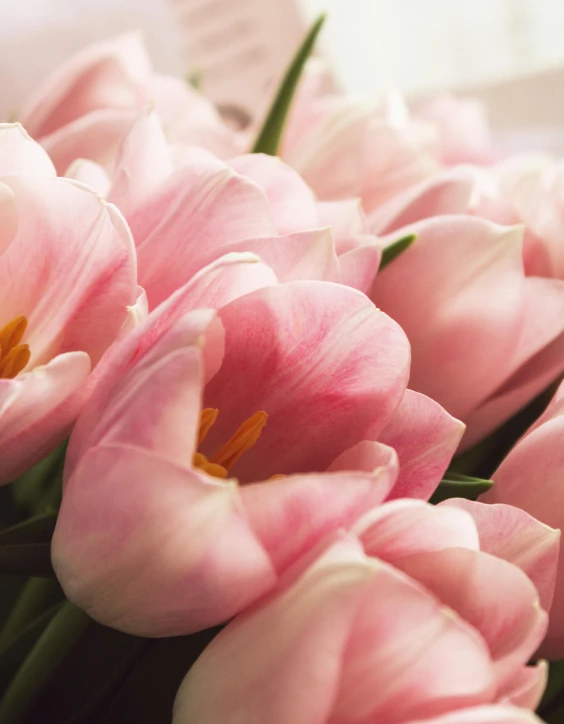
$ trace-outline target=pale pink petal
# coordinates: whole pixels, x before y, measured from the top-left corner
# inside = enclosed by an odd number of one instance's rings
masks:
[[[203,451],[206,455],[227,441],[239,425],[260,409],[269,415],[267,426],[256,444],[233,468],[233,474],[245,483],[275,475],[324,471],[338,455],[362,440],[376,440],[404,393],[409,365],[409,347],[402,329],[375,308],[363,294],[349,288],[324,282],[306,281],[266,288],[240,298],[219,311],[226,333],[225,358],[220,371],[206,387],[205,406],[220,409],[220,414],[204,445]]]
[[[553,599],[560,544],[560,532],[540,522],[523,510],[510,505],[496,504],[487,504],[461,499],[451,499],[441,503],[440,507],[456,507],[465,511],[472,516],[478,528],[481,550],[513,563],[526,573],[537,588],[542,608],[549,612]],[[495,501],[498,496],[493,490],[482,497],[489,501]]]
[[[17,233],[19,222],[18,206],[14,192],[4,183],[0,182],[0,254],[4,252],[14,239]]]
[[[123,323],[118,335],[117,340],[128,334],[141,324],[148,317],[148,302],[145,290],[141,287],[137,286],[137,298],[134,304],[128,306],[126,319]]]
[[[238,173],[253,180],[264,192],[268,199],[276,224],[279,234],[286,234],[320,226],[318,216],[314,194],[297,172],[278,158],[261,154],[250,154],[229,160],[229,165]]]
[[[383,206],[373,211],[368,220],[369,226],[373,233],[381,235],[393,233],[404,227],[427,218],[446,215],[463,214],[468,212],[473,189],[473,175],[465,169],[448,170],[437,175],[406,191]]]
[[[548,665],[546,661],[540,661],[534,666],[527,666],[522,668],[519,674],[512,682],[505,692],[501,692],[500,702],[533,710],[533,711],[538,707],[547,684],[548,674]]]
[[[203,270],[150,315],[142,324],[111,347],[88,381],[89,399],[73,431],[66,457],[65,476],[70,475],[80,457],[90,447],[93,431],[105,409],[110,403],[115,386],[131,366],[151,353],[162,337],[181,319],[183,345],[194,344],[205,338],[204,358],[208,347],[213,349],[218,359],[213,369],[222,361],[223,345],[216,351],[209,334],[214,314],[209,309],[221,307],[240,295],[269,284],[276,284],[272,271],[252,255],[233,255],[223,258]],[[182,318],[192,310],[199,310],[190,314],[190,320],[186,321]],[[174,348],[174,335],[167,351]],[[212,367],[212,362],[208,357],[206,367]],[[212,372],[206,369],[207,376],[211,377]],[[184,324],[191,324],[191,333],[188,328]]]
[[[364,237],[366,243],[342,254],[339,258],[339,263],[341,270],[342,283],[359,290],[365,293],[369,293],[381,262],[382,252],[382,247],[375,241],[374,237]]]
[[[341,254],[357,246],[352,240],[369,234],[368,224],[362,208],[361,199],[355,198],[332,202],[318,202],[317,208],[319,224],[332,226],[337,253]]]
[[[524,312],[522,252],[522,234],[519,228],[504,228],[483,220],[465,216],[445,216],[423,221],[402,230],[401,235],[412,233],[418,236],[414,244],[377,275],[372,296],[376,304],[400,323],[410,339],[412,350],[410,387],[431,397],[445,407],[449,413],[462,420],[494,391],[505,378],[505,366],[517,344]],[[488,355],[481,353],[487,347]]]
[[[243,721],[247,724],[315,724],[379,721],[405,721],[416,712],[431,716],[458,705],[471,705],[487,701],[491,691],[491,667],[483,641],[456,616],[440,607],[434,598],[383,563],[364,558],[354,541],[345,539],[330,546],[296,581],[234,620],[209,645],[185,678],[175,701],[174,724],[189,721],[194,724],[232,724]]]
[[[62,352],[83,350],[88,353],[94,365],[111,342],[115,339],[126,316],[127,306],[134,303],[136,294],[136,268],[133,243],[125,222],[115,208],[106,204],[88,188],[70,180],[34,177],[12,177],[3,180],[15,193],[18,205],[19,223],[17,236],[0,258],[0,306],[5,322],[23,314],[30,320],[25,341],[31,345],[31,364],[41,364]]]
[[[411,720],[405,724],[542,724],[541,720],[536,717],[533,713],[524,709],[507,706],[485,706],[461,710],[436,718],[421,720]]]
[[[519,669],[534,653],[545,636],[549,616],[540,608],[537,591],[527,576],[517,567],[503,560],[483,552],[460,548],[452,548],[414,555],[396,562],[396,566],[430,590],[446,605],[452,608],[466,621],[479,631],[488,644],[496,669],[497,686],[501,690],[513,679]]]
[[[150,73],[150,61],[139,33],[129,33],[104,42],[89,46],[69,59],[52,74],[46,80],[29,99],[21,111],[21,122],[35,138],[45,136],[94,110],[101,108],[123,108],[138,107],[145,99],[145,92],[140,84]]]
[[[97,620],[118,629],[141,636],[168,636],[188,633],[221,623],[249,604],[273,585],[275,578],[269,560],[247,524],[235,484],[200,475],[139,448],[109,445],[91,449],[81,461],[66,485],[52,545],[53,564],[67,596]]]
[[[373,557],[380,558],[393,565],[401,564],[401,560],[412,555],[456,547],[479,550],[479,539],[475,524],[470,516],[462,511],[427,505],[420,501],[406,500],[397,500],[375,508],[358,521],[353,530],[359,537],[367,554]]]
[[[49,176],[55,176],[56,172],[52,162],[43,148],[31,138],[20,123],[0,123],[0,177],[19,174]]]
[[[94,190],[101,196],[106,197],[110,188],[111,183],[108,174],[100,165],[93,161],[86,159],[78,159],[71,164],[64,174],[65,177],[75,180],[88,186]]]
[[[394,482],[397,477],[398,469],[398,460],[396,451],[392,448],[377,442],[365,440],[346,450],[335,459],[326,470],[330,472],[362,471],[371,473],[382,467],[394,470]]]
[[[390,497],[395,498],[402,497],[428,499],[433,493],[450,463],[465,429],[464,424],[452,417],[437,403],[430,398],[407,389],[399,406],[379,437],[382,442],[396,449],[400,463],[400,473]]]
[[[56,357],[46,365],[20,374],[14,379],[0,379],[0,483],[11,481],[43,458],[65,439],[84,402],[81,389],[90,371],[90,360],[84,352],[72,352]]]
[[[298,475],[242,486],[241,495],[251,524],[258,538],[268,552],[277,571],[284,570],[319,541],[336,529],[348,529],[362,515],[385,499],[394,482],[397,472],[396,465],[379,466],[368,472],[356,471],[320,474]]]
[[[147,291],[150,307],[153,308],[186,282],[204,266],[231,250],[231,246],[242,240],[276,236],[277,232],[265,195],[255,183],[237,174],[217,159],[200,153],[170,177],[169,181],[133,214],[129,218],[132,233],[138,247],[139,282]]]

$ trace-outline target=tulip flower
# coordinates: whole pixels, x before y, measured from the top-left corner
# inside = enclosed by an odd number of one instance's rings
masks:
[[[83,386],[91,370],[118,335],[136,298],[136,269],[134,247],[127,227],[118,211],[87,188],[69,180],[57,178],[52,164],[44,150],[30,138],[19,124],[1,124],[0,129],[0,310],[0,483],[9,482],[47,454],[64,440],[81,407]]]
[[[468,425],[462,447],[469,447],[491,432],[547,387],[564,369],[564,284],[563,280],[530,275],[527,265],[529,242],[524,246],[523,226],[495,224],[483,217],[492,217],[504,224],[519,221],[515,211],[495,186],[488,188],[483,177],[471,169],[457,169],[441,175],[397,198],[373,214],[368,221],[372,230],[380,235],[383,245],[408,234],[416,235],[416,242],[376,276],[370,296],[378,306],[400,323],[409,337],[412,348],[411,388],[434,398],[452,414]]]
[[[141,109],[153,104],[166,121],[171,137],[187,142],[198,143],[218,152],[234,154],[238,147],[235,137],[224,125],[212,105],[181,79],[155,73],[141,37],[134,32],[86,47],[70,58],[48,77],[22,107],[19,119],[29,133],[46,148],[61,175],[76,159],[87,158],[111,169],[119,146]]]
[[[380,263],[381,246],[369,232],[360,204],[352,200],[329,204],[318,204],[312,192],[296,172],[278,159],[259,154],[240,156],[225,163],[200,149],[178,149],[169,145],[156,113],[148,113],[140,117],[126,138],[120,153],[108,199],[120,208],[129,222],[138,250],[139,280],[147,293],[150,307],[154,308],[207,264],[229,252],[254,252],[272,266],[280,280],[315,279],[342,282],[367,292]]]
[[[280,574],[330,530],[351,525],[358,517],[393,493],[397,475],[396,453],[381,441],[392,440],[407,476],[397,482],[405,496],[414,480],[412,497],[428,497],[439,481],[460,438],[463,427],[433,402],[406,390],[410,350],[403,331],[359,292],[344,286],[314,280],[278,284],[271,270],[252,255],[230,255],[206,268],[149,315],[147,320],[111,349],[94,374],[92,392],[71,437],[67,457],[63,500],[53,541],[53,563],[67,596],[99,621],[128,632],[151,636],[175,635],[214,625],[231,617],[272,587]]]
[[[529,577],[512,562],[481,550],[480,532],[469,512],[453,506],[432,507],[421,502],[401,500],[377,506],[353,527],[356,534],[341,534],[327,540],[283,575],[274,590],[228,624],[214,639],[187,674],[174,705],[174,724],[289,723],[380,722],[384,724],[514,722],[536,721],[526,710],[537,706],[546,681],[546,665],[526,666],[546,631],[547,615],[540,607],[538,594]],[[541,526],[531,517],[523,528],[525,540],[538,537]],[[558,544],[552,532],[546,532],[555,553]],[[511,521],[512,509],[507,507],[506,516]]]
[[[482,498],[488,503],[508,503],[520,507],[548,525],[560,528],[564,525],[564,510],[562,497],[564,473],[564,454],[562,450],[562,436],[564,429],[564,387],[562,384],[545,412],[510,452],[493,476],[496,485]],[[564,654],[564,618],[563,614],[564,592],[564,571],[561,560],[556,585],[555,599],[551,615],[549,629],[543,652],[552,658],[562,658]]]

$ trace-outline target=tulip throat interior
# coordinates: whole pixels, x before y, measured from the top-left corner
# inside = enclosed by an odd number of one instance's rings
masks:
[[[30,357],[30,350],[28,344],[22,344],[21,342],[27,327],[28,321],[25,316],[20,316],[15,318],[3,327],[0,331],[0,379],[11,379],[16,377],[28,364]]]
[[[245,421],[237,430],[227,443],[209,458],[199,452],[194,453],[193,463],[195,467],[214,477],[224,479],[228,477],[229,471],[241,457],[247,451],[254,446],[267,422],[268,416],[265,411],[258,411]],[[219,409],[206,408],[201,412],[198,446],[202,444],[217,418]]]

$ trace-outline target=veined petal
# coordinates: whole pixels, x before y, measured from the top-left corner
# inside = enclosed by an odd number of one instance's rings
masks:
[[[269,416],[267,426],[257,443],[233,468],[233,472],[243,483],[276,475],[324,471],[338,455],[362,440],[376,440],[405,392],[409,363],[409,345],[400,327],[375,308],[363,294],[349,288],[324,282],[304,281],[266,288],[240,298],[219,311],[226,333],[225,357],[220,371],[206,387],[204,406],[221,409],[221,414],[205,442],[202,452],[208,454],[229,438],[233,431],[258,410],[264,410]]]
[[[0,380],[0,483],[9,482],[38,462],[64,440],[79,413],[83,403],[82,387],[90,371],[90,360],[85,352],[72,352],[56,357],[46,365],[21,374],[17,378]]]

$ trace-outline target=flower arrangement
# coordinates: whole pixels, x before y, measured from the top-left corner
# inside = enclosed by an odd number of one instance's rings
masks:
[[[444,98],[413,111],[395,96],[379,106],[328,89],[320,59],[309,58],[324,19],[319,19],[299,48],[266,115],[243,129],[229,124],[202,94],[183,80],[156,74],[138,35],[127,35],[87,48],[58,68],[20,109],[17,122],[0,123],[0,700],[0,723],[56,724],[527,724],[564,722],[564,575],[559,564],[560,530],[564,521],[563,387],[564,361],[564,165],[532,151],[507,157],[494,145],[482,109],[472,102]]]

